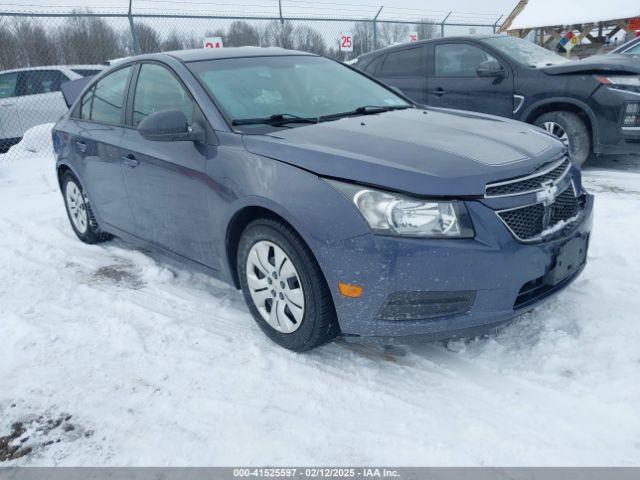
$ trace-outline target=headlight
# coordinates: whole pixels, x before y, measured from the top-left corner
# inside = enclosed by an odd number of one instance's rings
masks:
[[[640,76],[628,75],[623,75],[607,76],[595,75],[596,80],[602,84],[607,85],[613,87],[617,87],[626,88],[624,87],[640,88]]]
[[[374,232],[382,234],[437,238],[474,238],[474,231],[467,210],[463,203],[459,201],[445,201],[417,199],[398,194],[331,180],[327,180],[330,184],[356,206]]]

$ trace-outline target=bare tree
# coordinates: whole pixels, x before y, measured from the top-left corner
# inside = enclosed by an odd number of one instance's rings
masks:
[[[293,39],[293,48],[297,50],[323,55],[326,53],[327,48],[322,35],[318,31],[307,25],[302,25],[295,28],[292,33]]]
[[[140,49],[142,53],[150,53],[159,52],[161,49],[161,40],[156,30],[152,27],[143,23],[137,23],[135,26],[136,34]]]
[[[183,39],[175,30],[170,33],[168,37],[162,41],[161,48],[162,51],[166,51],[181,50],[185,48],[185,43]]]
[[[289,21],[282,22],[278,20],[272,20],[266,27],[263,40],[263,46],[274,46],[289,49],[293,48],[293,32],[294,28],[292,23]]]
[[[372,22],[356,22],[352,30],[353,36],[353,56],[356,57],[375,49],[374,43],[373,26]]]
[[[89,64],[102,63],[110,59],[118,58],[124,56],[124,50],[118,34],[104,19],[96,17],[69,17],[64,25],[56,31],[56,44],[58,48],[61,63],[82,63]]]
[[[380,32],[379,36],[380,42],[383,46],[387,46],[396,44],[406,42],[408,38],[408,25],[397,23],[382,23],[379,28]]]
[[[13,29],[9,27],[9,25],[3,22],[4,23],[0,23],[0,69],[11,69],[20,66],[18,50],[18,42],[13,32]]]
[[[426,18],[420,20],[420,22],[416,24],[415,30],[418,34],[418,40],[425,40],[437,37],[438,36],[436,24],[430,19]]]
[[[246,21],[236,20],[231,23],[225,39],[227,45],[234,47],[241,46],[260,46],[260,36],[257,29]]]
[[[49,47],[53,42],[43,27],[38,23],[31,20],[21,19],[15,23],[15,37],[18,41],[17,45],[18,63],[22,66],[30,66],[51,65],[57,63],[57,56],[54,49]]]

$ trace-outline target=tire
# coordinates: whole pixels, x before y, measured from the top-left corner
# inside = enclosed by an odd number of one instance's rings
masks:
[[[245,300],[255,320],[265,334],[273,341],[284,348],[298,352],[308,351],[331,341],[340,333],[331,294],[325,279],[312,253],[298,234],[290,227],[282,222],[271,219],[260,219],[252,222],[245,229],[240,239],[237,258],[237,269]]]
[[[68,218],[72,228],[79,239],[85,243],[90,244],[97,244],[111,239],[112,235],[100,231],[99,227],[82,186],[78,179],[68,171],[63,177],[62,186],[62,191]]]
[[[577,114],[567,111],[553,111],[542,115],[536,119],[535,125],[546,130],[556,136],[560,138],[562,132],[566,133],[566,141],[562,139],[568,149],[570,158],[578,165],[583,165],[589,157],[591,148],[591,140],[588,128],[584,121]]]

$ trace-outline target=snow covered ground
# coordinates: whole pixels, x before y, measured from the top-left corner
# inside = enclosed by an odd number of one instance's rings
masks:
[[[586,172],[586,187],[597,195],[594,232],[587,270],[566,292],[492,338],[449,344],[430,344],[390,350],[334,343],[304,356],[288,352],[269,342],[250,318],[239,292],[210,278],[156,256],[140,252],[117,240],[96,247],[79,243],[69,226],[58,189],[48,137],[50,126],[42,126],[0,160],[0,438],[0,457],[20,457],[0,465],[207,465],[266,464],[509,465],[640,465],[640,172],[597,169]]]

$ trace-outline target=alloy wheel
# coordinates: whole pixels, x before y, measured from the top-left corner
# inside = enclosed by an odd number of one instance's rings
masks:
[[[542,124],[543,128],[556,137],[568,148],[569,146],[569,139],[567,134],[564,128],[560,124],[551,121],[547,121]]]
[[[282,248],[270,241],[262,240],[255,243],[251,248],[248,255],[246,265],[246,277],[250,295],[261,317],[276,331],[287,334],[296,331],[302,324],[304,313],[305,297],[299,275],[292,261]]]
[[[74,181],[70,180],[67,184],[65,193],[66,197],[66,202],[70,218],[77,231],[83,234],[87,231],[88,223],[88,218],[85,200],[82,192],[79,186]]]

